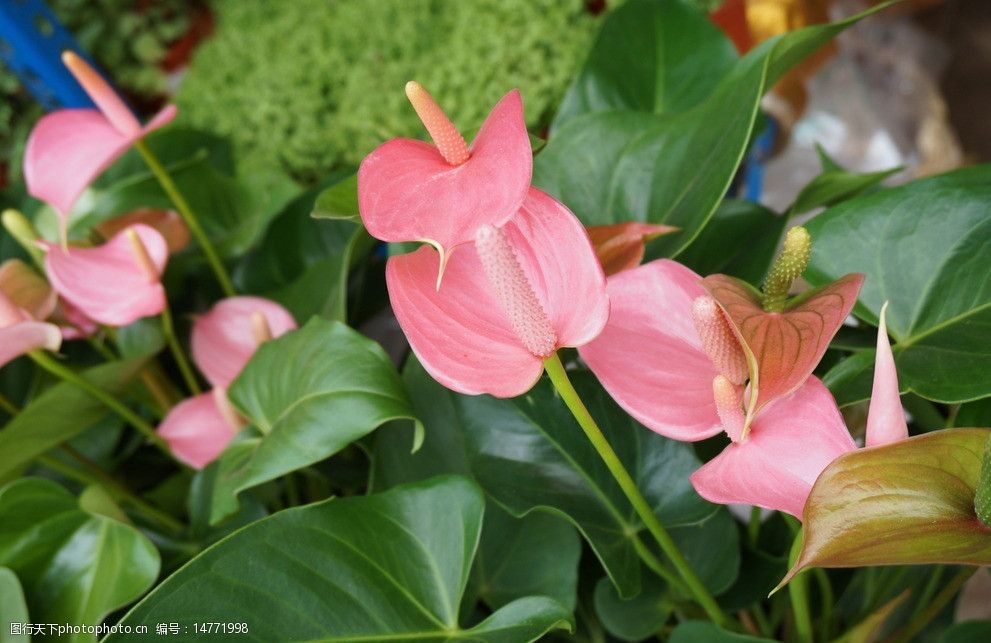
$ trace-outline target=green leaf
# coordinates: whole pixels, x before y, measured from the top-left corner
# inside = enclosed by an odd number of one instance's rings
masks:
[[[666,586],[658,578],[646,577],[641,592],[632,598],[625,600],[619,596],[614,585],[606,578],[599,579],[594,591],[594,601],[595,611],[605,629],[612,635],[624,641],[634,642],[644,640],[661,631],[673,613],[674,605],[665,595]]]
[[[490,497],[517,517],[538,509],[554,512],[569,519],[588,541],[623,597],[634,596],[640,589],[641,565],[636,548],[650,537],[604,463],[546,379],[527,394],[511,400],[454,394],[432,380],[420,367],[407,374],[415,404],[433,408],[431,414],[422,416],[427,434],[421,462],[413,465],[421,470],[440,465],[427,455],[443,450],[451,452],[446,461],[452,466],[465,466],[457,450],[465,449],[468,468]],[[690,445],[669,440],[644,428],[619,408],[588,373],[576,375],[575,384],[582,398],[665,527],[670,529],[672,537],[687,548],[698,543],[707,543],[685,554],[713,592],[731,585],[738,568],[737,530],[728,530],[719,509],[698,497],[687,478],[700,464]],[[378,436],[377,452],[384,441],[399,440],[402,433],[392,432]],[[391,463],[398,462],[398,447],[393,447]]]
[[[911,183],[847,202],[823,212],[806,225],[814,240],[811,263],[805,278],[818,286],[851,272],[863,272],[867,277],[854,313],[875,326],[882,305],[888,300],[887,320],[902,390],[944,403],[959,403],[991,395],[991,380],[986,375],[991,353],[991,263],[986,258],[991,255],[991,165],[970,168]],[[855,364],[840,363],[825,379],[841,405],[868,399],[871,391],[873,350],[854,354]]]
[[[649,257],[677,255],[691,243],[707,223],[728,188],[749,144],[759,110],[760,99],[768,88],[795,65],[863,15],[835,23],[813,26],[786,34],[761,44],[738,62],[704,102],[679,114],[659,115],[638,111],[618,110],[589,113],[571,119],[559,129],[535,161],[533,182],[567,204],[587,225],[602,225],[635,220],[679,226],[682,232],[657,239],[648,250]],[[650,30],[653,22],[639,26]]]
[[[581,542],[574,527],[560,517],[537,511],[518,520],[491,502],[487,504],[480,544],[472,575],[473,590],[491,609],[496,610],[520,598],[535,595],[548,596],[571,612],[575,608],[578,577],[578,565],[581,554]]]
[[[298,198],[275,219],[263,241],[239,263],[234,277],[242,291],[259,293],[284,305],[297,319],[304,320],[316,315],[345,322],[348,273],[354,262],[370,250],[374,243],[357,218],[318,220],[313,218],[320,210],[314,204],[314,198],[319,202],[327,193],[339,191],[340,182],[320,192],[314,190]]]
[[[988,397],[961,405],[953,419],[953,425],[959,427],[991,427],[991,397]]]
[[[903,169],[898,167],[887,170],[863,174],[849,171],[839,166],[826,156],[822,148],[817,145],[817,149],[823,164],[823,172],[804,187],[788,210],[790,215],[801,214],[820,207],[832,206],[874,189],[885,179]]]
[[[0,643],[29,643],[30,637],[26,633],[14,634],[11,627],[12,623],[24,624],[31,622],[29,618],[25,600],[21,586],[16,574],[6,567],[0,567]]]
[[[471,629],[460,628],[458,611],[480,535],[484,506],[483,494],[473,483],[461,477],[443,477],[369,496],[336,499],[284,511],[249,526],[210,548],[159,586],[121,621],[122,625],[154,627],[159,622],[200,623],[204,622],[247,623],[249,636],[255,640],[394,641],[398,640],[506,642],[534,641],[552,628],[568,628],[569,612],[550,598],[532,597],[514,601]],[[176,640],[197,640],[191,631]],[[106,641],[124,641],[127,637],[111,635]]]
[[[719,206],[709,223],[687,249],[679,255],[679,261],[703,276],[719,273],[733,276],[755,285],[763,280],[772,262],[788,218],[756,203],[743,200],[725,200]]]
[[[62,382],[53,386],[37,397],[0,431],[0,478],[30,462],[35,458],[85,430],[99,421],[109,412],[105,405],[72,384]],[[116,396],[122,395],[128,383],[142,367],[144,362],[140,359],[114,362],[95,367],[81,373],[83,377]]]
[[[139,597],[154,583],[159,570],[159,555],[152,543],[133,527],[110,518],[85,512],[72,495],[54,482],[36,478],[23,478],[0,488],[0,566],[10,567],[21,580],[34,622],[97,625],[105,615]],[[68,635],[68,641],[96,641],[94,634]]]
[[[985,446],[983,460],[980,471],[974,503],[975,512],[980,521],[991,530],[991,433],[990,431]]]
[[[991,639],[991,621],[968,621],[970,622],[957,623],[945,631],[939,641],[939,643],[985,643]]]
[[[706,98],[732,67],[737,58],[735,49],[727,37],[698,9],[678,0],[631,0],[610,13],[605,20],[584,66],[563,100],[552,126],[555,131],[567,121],[586,113],[613,110],[641,111],[657,114],[674,113],[691,108]]]
[[[323,190],[317,197],[312,210],[312,216],[318,219],[345,220],[360,222],[360,215],[357,196],[357,174],[353,174],[341,181]]]
[[[684,621],[673,630],[669,639],[669,643],[750,643],[763,642],[769,640],[762,638],[729,632],[720,628],[714,624],[708,622],[694,621]]]
[[[211,520],[216,522],[237,509],[236,493],[324,459],[388,421],[400,418],[414,419],[407,395],[391,362],[379,345],[341,323],[314,318],[302,328],[262,345],[229,390],[230,401],[254,424],[256,432],[231,445],[221,456]],[[416,436],[414,446],[421,440]]]
[[[974,498],[985,444],[991,429],[952,429],[928,433],[887,445],[854,451],[839,457],[824,470],[815,483],[805,507],[803,548],[796,563],[782,584],[803,569],[810,567],[855,567],[873,565],[941,563],[991,565],[991,530],[979,522],[974,511]]]

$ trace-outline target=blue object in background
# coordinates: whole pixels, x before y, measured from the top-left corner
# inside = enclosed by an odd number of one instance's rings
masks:
[[[72,50],[87,58],[73,37],[64,27],[42,0],[0,0],[0,57],[13,72],[17,74],[30,92],[46,109],[94,107],[94,104],[61,61],[61,53],[66,50]]]
[[[744,199],[754,202],[759,202],[763,191],[765,166],[771,155],[778,136],[779,128],[777,121],[767,114],[765,128],[756,138],[746,160],[743,171]]]

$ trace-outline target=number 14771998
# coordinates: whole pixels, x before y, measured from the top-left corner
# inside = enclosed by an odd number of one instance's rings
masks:
[[[198,634],[244,634],[248,633],[248,623],[212,622],[200,622],[193,624],[194,632]]]

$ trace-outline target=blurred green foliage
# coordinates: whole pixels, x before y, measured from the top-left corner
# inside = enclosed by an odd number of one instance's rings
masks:
[[[282,168],[304,183],[316,181],[334,168],[356,164],[378,144],[394,136],[417,136],[422,130],[402,91],[406,81],[415,78],[433,93],[462,131],[478,127],[491,107],[506,92],[515,87],[523,92],[527,124],[536,131],[545,126],[584,57],[599,20],[587,10],[585,0],[299,0],[276,2],[265,0],[216,2],[217,32],[199,48],[177,98],[185,122],[231,138],[240,162],[257,167]]]

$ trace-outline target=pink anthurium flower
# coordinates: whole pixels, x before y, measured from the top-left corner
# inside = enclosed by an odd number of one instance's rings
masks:
[[[454,247],[473,241],[476,231],[483,225],[500,226],[514,216],[526,196],[532,169],[532,153],[523,117],[522,101],[518,91],[509,92],[492,110],[470,147],[431,96],[417,83],[411,82],[406,85],[407,96],[435,144],[400,138],[385,142],[363,160],[358,173],[358,199],[362,220],[371,236],[389,242],[414,241],[429,243],[437,249],[440,259],[436,268],[437,284]]]
[[[24,161],[24,172],[29,194],[52,205],[60,216],[62,237],[64,241],[70,213],[75,202],[88,185],[139,139],[173,120],[177,112],[175,105],[168,105],[143,126],[107,82],[89,65],[75,53],[68,51],[63,54],[63,61],[96,105],[98,109],[62,109],[46,115],[36,124],[27,142]]]
[[[439,289],[434,285],[441,257],[429,247],[389,259],[386,274],[392,308],[417,357],[436,380],[449,388],[467,394],[487,393],[500,397],[512,397],[527,392],[541,375],[544,361],[562,346],[582,346],[597,336],[609,317],[609,302],[605,290],[605,278],[583,226],[567,208],[539,190],[531,187],[517,215],[500,227],[482,224],[475,233],[473,243],[465,244],[452,259]]]
[[[23,310],[34,320],[45,320],[56,310],[57,294],[50,286],[46,280],[31,267],[19,259],[10,259],[0,264],[0,291],[8,297],[15,305]]]
[[[157,431],[160,436],[165,439],[176,458],[196,469],[201,469],[216,459],[235,436],[243,424],[228,400],[224,389],[218,388],[188,399],[175,406],[158,427]]]
[[[46,252],[45,267],[50,283],[60,296],[88,318],[102,324],[117,327],[129,324],[140,318],[160,314],[167,304],[165,292],[160,280],[168,259],[167,243],[160,233],[147,225],[137,224],[123,230],[101,246],[89,248],[63,248],[48,242],[38,242]]]
[[[42,348],[56,352],[62,344],[62,335],[57,326],[37,320],[44,319],[51,310],[51,298],[39,298],[33,285],[24,283],[27,275],[14,275],[20,268],[10,268],[10,262],[6,262],[0,272],[0,366],[26,353]]]
[[[645,242],[666,234],[676,232],[679,228],[661,224],[651,224],[636,222],[588,227],[588,232],[598,257],[607,276],[638,266],[642,260],[645,253]]]
[[[263,298],[250,296],[238,296],[221,300],[207,313],[196,319],[193,326],[191,341],[193,358],[199,369],[213,386],[226,389],[239,374],[261,343],[280,336],[296,328],[297,324],[291,314],[279,304]]]

